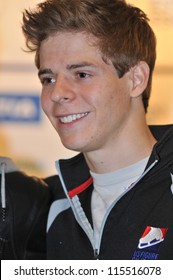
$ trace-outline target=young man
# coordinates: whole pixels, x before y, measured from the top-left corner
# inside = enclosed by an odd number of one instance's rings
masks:
[[[172,186],[173,160],[173,129],[171,128],[161,138],[162,131],[156,131],[155,137],[147,126],[145,114],[147,110],[156,55],[155,47],[156,43],[155,36],[148,22],[147,16],[138,8],[119,0],[50,0],[39,4],[35,11],[24,11],[23,22],[23,30],[29,50],[36,51],[36,64],[42,87],[41,101],[43,110],[58,133],[64,146],[69,149],[80,152],[77,156],[68,160],[61,160],[56,162],[59,178],[52,191],[54,195],[54,201],[50,210],[47,228],[48,236],[47,258],[53,259],[173,259],[173,201]]]
[[[46,183],[33,177],[28,176],[19,170],[13,162],[8,158],[4,157],[0,157],[0,166],[1,206],[0,229],[0,259],[11,259],[9,260],[18,259],[22,260],[35,259],[46,259],[46,228],[48,212],[51,202],[51,196]]]

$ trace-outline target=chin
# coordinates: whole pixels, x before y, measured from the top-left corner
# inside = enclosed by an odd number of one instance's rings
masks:
[[[90,149],[91,144],[90,141],[87,141],[91,139],[83,139],[83,136],[81,136],[81,133],[79,137],[62,137],[61,140],[63,146],[68,149],[75,152],[85,152],[89,150],[87,149],[91,150]],[[84,140],[85,140],[86,140],[85,142]]]
[[[72,143],[66,143],[62,141],[62,144],[66,149],[77,152],[81,152],[82,149],[81,146],[76,145],[76,143],[74,146],[74,142]]]

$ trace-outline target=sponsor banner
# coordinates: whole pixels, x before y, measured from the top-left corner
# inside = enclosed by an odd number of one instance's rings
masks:
[[[40,98],[39,95],[26,93],[18,94],[12,93],[14,94],[6,93],[0,93],[0,122],[29,122],[27,123],[34,122],[40,122],[41,118]]]

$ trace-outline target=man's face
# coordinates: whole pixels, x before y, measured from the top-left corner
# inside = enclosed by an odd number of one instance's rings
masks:
[[[69,149],[86,153],[93,151],[106,149],[106,147],[112,146],[121,130],[125,127],[131,110],[130,85],[129,72],[124,75],[120,80],[118,77],[116,71],[111,62],[107,63],[104,62],[97,46],[93,44],[95,39],[92,35],[88,36],[84,33],[70,33],[62,32],[50,37],[42,42],[40,50],[40,64],[39,75],[42,85],[41,103],[44,111],[52,124],[58,133],[64,146]]]

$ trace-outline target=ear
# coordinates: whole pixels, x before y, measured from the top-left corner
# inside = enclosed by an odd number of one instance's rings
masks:
[[[150,71],[149,67],[147,63],[143,61],[140,61],[140,62],[130,69],[130,78],[132,82],[131,95],[131,97],[137,97],[141,95],[147,86]]]

